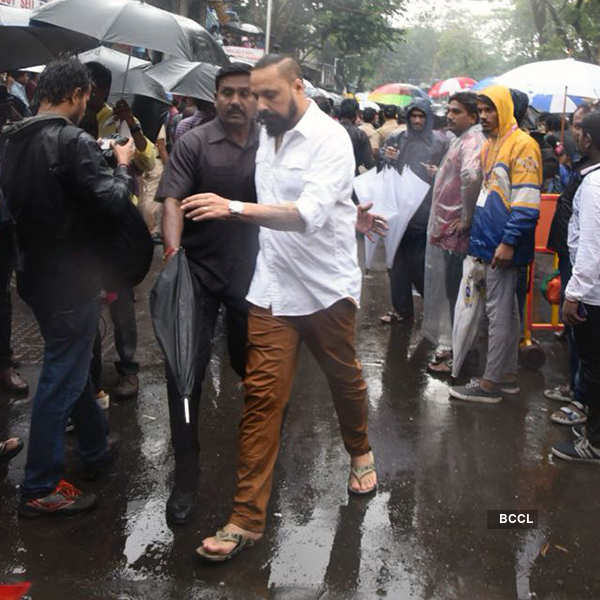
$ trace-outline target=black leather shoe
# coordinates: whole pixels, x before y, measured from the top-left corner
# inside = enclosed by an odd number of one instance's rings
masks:
[[[166,504],[166,516],[169,523],[179,525],[187,523],[196,505],[196,492],[183,489],[175,485]]]

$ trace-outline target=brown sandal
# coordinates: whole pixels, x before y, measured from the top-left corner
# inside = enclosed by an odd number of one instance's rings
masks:
[[[369,464],[357,467],[351,465],[349,482],[348,483],[348,492],[354,495],[362,496],[374,493],[377,489],[378,485],[377,483],[371,488],[367,490],[357,490],[352,488],[350,484],[353,476],[360,484],[362,479],[367,475],[371,473],[376,473],[376,469],[373,455],[371,451],[372,460]]]
[[[208,552],[200,545],[196,550],[196,554],[205,560],[212,562],[223,562],[229,560],[241,552],[244,548],[253,546],[256,541],[240,533],[228,532],[221,529],[216,532],[215,537],[222,542],[231,542],[236,544],[232,550],[226,554],[214,553]]]

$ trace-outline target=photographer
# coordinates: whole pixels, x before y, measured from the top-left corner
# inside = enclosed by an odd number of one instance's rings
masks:
[[[102,253],[97,242],[99,227],[110,227],[128,207],[130,180],[127,170],[134,153],[133,141],[112,148],[118,165],[113,171],[107,164],[96,141],[76,126],[84,115],[92,86],[88,72],[77,59],[68,59],[50,63],[41,76],[38,88],[40,107],[38,116],[13,125],[4,132],[2,141],[3,167],[0,182],[8,208],[16,224],[17,256],[17,278],[19,293],[32,309],[44,339],[44,359],[37,391],[33,399],[29,446],[19,514],[27,518],[47,514],[71,514],[92,509],[96,502],[95,494],[81,492],[62,479],[64,468],[64,431],[70,414],[75,422],[85,477],[96,478],[114,459],[114,448],[107,443],[107,421],[95,401],[89,375],[93,344],[99,319]]]

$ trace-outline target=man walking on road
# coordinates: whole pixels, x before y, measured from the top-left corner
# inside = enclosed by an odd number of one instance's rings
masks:
[[[197,222],[184,218],[179,202],[188,197],[205,191],[236,199],[240,203],[256,203],[254,176],[256,151],[258,146],[258,128],[255,123],[256,100],[250,91],[250,66],[240,63],[233,63],[219,70],[216,80],[216,119],[193,129],[176,141],[157,193],[157,199],[164,202],[163,233],[166,261],[182,247],[185,251],[193,280],[195,301],[199,311],[198,328],[195,387],[190,406],[190,426],[186,422],[176,383],[171,373],[167,373],[171,434],[175,457],[175,483],[166,507],[169,522],[181,524],[187,521],[195,504],[199,446],[197,433],[200,395],[205,371],[210,359],[212,339],[220,307],[225,306],[229,354],[232,368],[243,378],[246,363],[247,303],[245,299],[254,269],[258,247],[258,226],[241,220],[231,223],[216,221]]]
[[[215,537],[207,538],[196,552],[211,562],[230,558],[263,536],[284,411],[291,390],[299,345],[303,340],[321,364],[328,378],[346,449],[350,455],[349,492],[359,494],[374,493],[377,483],[373,456],[367,433],[367,391],[354,346],[354,329],[361,282],[355,235],[357,212],[351,200],[355,164],[350,139],[342,127],[319,110],[315,103],[305,97],[300,68],[292,58],[270,54],[257,63],[251,75],[251,89],[258,99],[259,115],[266,128],[261,132],[256,161],[257,204],[239,202],[211,194],[199,194],[186,199],[182,205],[188,219],[197,222],[218,219],[260,225],[260,249],[249,293],[248,356],[244,381],[246,396],[240,432],[238,483],[232,514],[227,524]]]
[[[474,380],[465,386],[450,388],[450,395],[455,398],[475,402],[494,403],[502,401],[502,394],[519,394],[517,378],[520,323],[516,293],[519,269],[533,259],[535,230],[539,214],[542,164],[539,146],[535,140],[519,129],[514,116],[513,102],[509,89],[496,85],[485,89],[479,97],[478,108],[483,132],[488,138],[482,149],[483,182],[474,213],[468,254],[485,263],[486,297],[485,313],[488,320],[488,349],[485,371],[481,380]]]

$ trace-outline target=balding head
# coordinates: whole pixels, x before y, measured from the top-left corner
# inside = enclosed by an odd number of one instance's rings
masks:
[[[294,127],[308,108],[309,102],[305,95],[301,69],[297,62],[292,57],[276,54],[269,54],[258,61],[252,71],[250,81],[251,89],[258,100],[259,119],[265,124],[268,134],[276,137]]]
[[[261,58],[254,66],[254,70],[258,70],[274,66],[276,66],[279,75],[287,80],[290,84],[298,79],[302,80],[302,72],[300,66],[295,59],[290,56],[281,54],[268,54]]]

